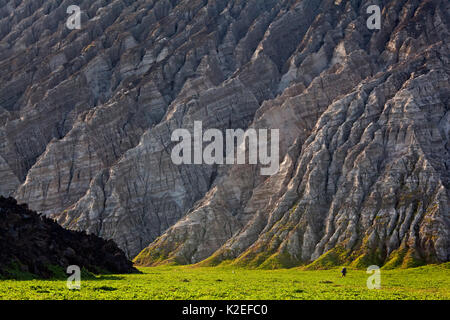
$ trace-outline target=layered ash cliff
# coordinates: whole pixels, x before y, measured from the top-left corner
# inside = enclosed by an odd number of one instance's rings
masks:
[[[151,1],[12,1],[0,0],[0,158],[0,194],[16,196],[23,203],[56,219],[63,226],[92,233],[114,241],[139,264],[196,263],[215,265],[227,259],[245,265],[268,267],[289,266],[312,263],[312,267],[329,263],[380,264],[403,266],[448,261],[450,256],[449,61],[449,28],[450,4],[446,0],[344,1],[283,0]],[[202,121],[204,128],[280,129],[280,170],[275,176],[260,176],[259,165],[173,165],[171,133],[178,128],[193,130],[193,121]],[[78,4],[82,11],[81,30],[69,30],[65,25],[68,5]],[[382,8],[380,31],[367,28],[367,7],[374,4]]]

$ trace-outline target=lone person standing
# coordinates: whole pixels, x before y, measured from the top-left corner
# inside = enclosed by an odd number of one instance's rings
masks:
[[[345,277],[347,272],[347,269],[344,267],[341,272],[342,273],[342,277]]]

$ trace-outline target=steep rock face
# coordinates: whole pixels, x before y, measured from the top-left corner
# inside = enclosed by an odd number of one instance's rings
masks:
[[[287,3],[251,1],[219,1],[206,4],[202,1],[115,1],[111,3],[81,1],[82,29],[70,31],[65,26],[68,2],[10,3],[3,11],[2,54],[5,71],[2,88],[3,125],[0,130],[2,163],[3,195],[14,194],[19,200],[48,215],[54,215],[63,225],[86,230],[115,240],[131,255],[135,255],[158,235],[171,225],[206,193],[217,170],[206,166],[189,170],[179,178],[165,178],[177,174],[178,169],[167,164],[171,129],[182,126],[192,126],[187,120],[207,120],[206,114],[212,119],[204,127],[225,128],[246,128],[262,100],[272,97],[279,78],[279,70],[273,61],[263,54],[248,64],[265,31]],[[158,168],[161,155],[165,156],[165,168]],[[41,36],[26,37],[28,30]],[[174,188],[179,182],[181,178],[187,185]],[[120,176],[132,170],[130,176]],[[175,197],[176,206],[169,202]],[[138,183],[140,176],[146,181]],[[205,92],[216,87],[215,91]]]
[[[0,194],[13,195],[33,209],[54,217],[61,225],[112,239],[132,258],[151,243],[135,260],[141,264],[206,262],[213,265],[229,259],[257,266],[290,266],[312,262],[327,252],[342,262],[406,264],[413,262],[449,261],[449,152],[448,75],[449,4],[445,1],[377,1],[382,8],[381,30],[369,30],[366,25],[368,1],[303,0],[131,1],[78,1],[82,11],[82,30],[69,30],[65,26],[69,1],[0,1],[0,64],[4,71],[0,77]],[[179,127],[192,131],[194,121],[203,121],[203,128],[271,128],[280,130],[280,171],[272,177],[261,176],[258,165],[173,165],[170,155],[173,145],[170,134]]]
[[[65,226],[81,228],[105,237],[113,237],[132,256],[138,254],[140,250],[172,225],[207,192],[215,175],[217,175],[217,169],[209,165],[185,165],[177,166],[172,163],[170,151],[174,144],[170,139],[171,133],[177,128],[191,128],[194,120],[203,120],[204,129],[211,128],[224,129],[231,124],[237,128],[245,127],[258,107],[257,99],[242,84],[239,80],[232,80],[219,89],[207,90],[196,98],[190,98],[182,109],[177,109],[163,122],[144,134],[138,146],[128,151],[112,169],[95,179],[88,192],[74,207],[58,217],[58,221]],[[240,101],[235,105],[233,101]]]
[[[391,4],[389,14],[402,13],[397,24],[388,25],[393,34],[383,42],[384,47],[374,46],[386,35],[375,33],[359,44],[364,36],[358,28],[347,28],[330,55],[331,42],[323,44],[307,65],[291,63],[290,71],[283,76],[285,81],[299,81],[276,99],[265,102],[258,111],[252,126],[259,128],[281,128],[281,150],[285,156],[278,174],[263,181],[250,172],[257,172],[254,167],[235,168],[195,209],[142,252],[135,260],[140,264],[151,265],[161,263],[194,263],[207,259],[201,264],[212,265],[232,259],[239,264],[267,267],[292,266],[316,261],[311,267],[319,266],[331,258],[337,263],[353,262],[356,266],[379,264],[411,266],[423,262],[448,261],[450,252],[449,179],[449,92],[448,28],[440,23],[448,14],[448,7],[437,1],[425,3]],[[316,78],[310,76],[314,60],[325,70]],[[361,27],[363,21],[359,18],[349,24]],[[391,22],[398,18],[386,16],[383,21]],[[347,10],[342,20],[352,17]],[[315,114],[308,110],[313,102]],[[339,28],[332,33],[339,34]]]

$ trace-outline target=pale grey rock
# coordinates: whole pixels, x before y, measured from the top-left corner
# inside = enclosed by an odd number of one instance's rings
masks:
[[[379,1],[383,7],[382,30],[372,31],[366,27],[368,1],[301,0],[199,1],[81,1],[82,30],[68,30],[65,26],[69,1],[26,0],[19,2],[0,0],[0,195],[13,195],[66,226],[114,239],[132,258],[145,248],[138,260],[140,264],[201,262],[215,264],[227,259],[262,267],[291,266],[309,263],[331,249],[347,250],[350,261],[369,253],[384,264],[399,250],[407,250],[422,262],[448,261],[450,247],[449,188],[450,183],[449,130],[449,3],[443,0]],[[280,128],[280,171],[270,178],[259,175],[260,166],[244,165],[174,165],[171,160],[171,132],[178,127],[191,129],[195,120],[203,121],[204,128]]]
[[[20,184],[20,182],[16,175],[15,175],[9,167],[5,160],[1,157],[0,158],[0,175],[2,178],[2,182],[0,186],[0,194],[7,196],[9,196],[13,195],[13,194]]]
[[[434,39],[420,36],[413,42],[402,34],[393,34],[382,56],[387,61],[377,61],[356,46],[351,36],[357,31],[343,30],[321,31],[336,34],[350,32],[346,39],[323,44],[315,53],[296,57],[301,62],[298,68],[292,61],[278,88],[284,94],[271,101],[266,101],[258,111],[252,126],[281,129],[281,151],[285,155],[278,174],[267,179],[255,178],[256,167],[248,166],[244,170],[235,167],[187,215],[147,248],[137,258],[137,262],[144,265],[170,262],[185,264],[196,263],[206,259],[204,264],[214,265],[233,258],[239,263],[269,267],[297,265],[313,261],[328,251],[338,247],[348,250],[349,260],[376,253],[371,262],[385,263],[396,250],[410,249],[415,259],[424,262],[449,261],[450,229],[448,178],[449,167],[448,102],[449,93],[447,45],[438,39],[448,40],[448,26],[438,35],[433,28],[433,23],[426,22]],[[434,16],[425,14],[425,9],[417,4],[407,4],[404,10],[430,22],[442,14],[440,5],[435,6]],[[408,25],[408,12],[398,24]],[[394,60],[390,51],[404,51]],[[307,86],[291,85],[297,81]],[[430,41],[436,41],[436,46],[430,46]],[[334,44],[335,49],[324,48]],[[370,41],[375,43],[377,34]]]

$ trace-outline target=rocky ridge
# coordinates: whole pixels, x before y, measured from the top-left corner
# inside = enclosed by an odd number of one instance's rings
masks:
[[[54,277],[55,268],[60,268],[63,274],[69,266],[75,265],[82,269],[95,273],[126,273],[137,272],[123,253],[111,239],[107,241],[94,235],[88,235],[84,232],[78,232],[64,229],[51,219],[41,216],[35,212],[28,210],[27,206],[18,204],[13,198],[0,198],[0,276],[8,277],[16,277],[18,272],[22,274],[30,274],[44,278]]]

